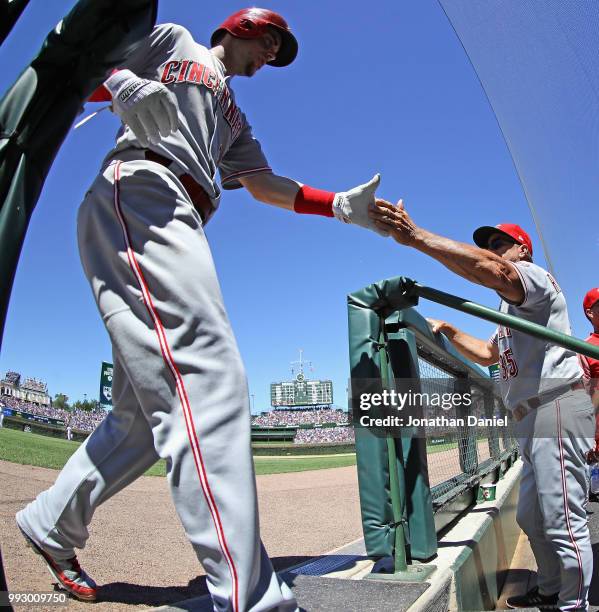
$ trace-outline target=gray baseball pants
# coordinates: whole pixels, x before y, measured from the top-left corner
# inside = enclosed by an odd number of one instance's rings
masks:
[[[114,349],[113,410],[66,464],[54,485],[16,515],[22,529],[56,559],[72,558],[75,548],[83,548],[89,536],[87,528],[98,506],[140,476],[161,456],[167,463],[167,476],[174,504],[187,536],[205,570],[215,611],[293,611],[298,609],[290,589],[278,579],[260,540],[255,479],[250,443],[251,425],[245,372],[225,309],[210,250],[198,215],[176,175],[156,163],[142,160],[110,163],[97,178],[78,210],[78,240],[82,262]]]
[[[559,610],[588,610],[588,594],[593,568],[593,557],[587,518],[588,482],[585,455],[594,445],[594,412],[588,394],[583,389],[565,393],[532,411],[515,426],[524,466],[520,486],[517,514],[517,522],[528,537],[537,563],[539,592],[546,595],[559,592]]]

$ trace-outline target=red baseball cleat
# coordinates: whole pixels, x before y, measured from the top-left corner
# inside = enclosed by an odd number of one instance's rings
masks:
[[[67,591],[79,600],[88,601],[95,601],[97,598],[97,585],[81,568],[76,556],[66,560],[55,560],[37,544],[19,527],[19,528],[29,547],[37,554],[43,558],[50,573],[57,581],[59,587]]]

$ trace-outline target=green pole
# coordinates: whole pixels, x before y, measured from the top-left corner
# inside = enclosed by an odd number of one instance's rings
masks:
[[[405,550],[405,537],[403,523],[403,513],[404,507],[397,466],[395,442],[393,437],[387,435],[386,439],[389,471],[390,491],[395,533],[394,573],[407,571],[407,564]],[[389,390],[389,383],[388,360],[386,352],[386,346],[384,334],[384,320],[381,323],[381,333],[379,339],[379,346],[381,381],[384,390]]]
[[[412,288],[413,292],[420,297],[475,316],[508,327],[568,349],[599,360],[599,346],[595,346],[577,338],[567,335],[515,316],[499,312],[493,309],[441,291],[415,283]]]

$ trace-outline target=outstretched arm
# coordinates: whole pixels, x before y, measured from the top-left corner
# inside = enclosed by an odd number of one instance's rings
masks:
[[[453,325],[447,322],[434,319],[427,319],[431,327],[432,333],[443,333],[448,339],[460,354],[471,361],[483,366],[489,366],[499,361],[499,355],[497,345],[490,341],[485,341],[474,337],[459,329]]]
[[[258,201],[289,210],[293,210],[295,200],[301,186],[298,182],[286,177],[276,175],[269,172],[246,176],[239,179],[239,181],[248,192]]]
[[[524,287],[516,269],[512,263],[485,249],[452,240],[435,234],[416,225],[406,211],[402,201],[396,206],[384,200],[376,199],[376,206],[371,207],[370,214],[377,227],[389,230],[392,237],[399,243],[416,249],[432,257],[457,274],[470,281],[494,290],[511,302],[519,304],[524,300]]]

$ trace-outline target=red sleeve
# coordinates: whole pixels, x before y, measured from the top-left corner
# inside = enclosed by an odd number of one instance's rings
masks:
[[[112,102],[112,97],[108,89],[102,84],[94,91],[88,99],[88,102]],[[110,76],[119,70],[113,69],[109,76]]]
[[[580,365],[583,371],[583,378],[586,380],[590,380],[592,377],[591,373],[590,360],[587,356],[580,354],[578,356]]]
[[[113,100],[109,92],[103,84],[94,91],[88,99],[88,102],[109,102]]]

